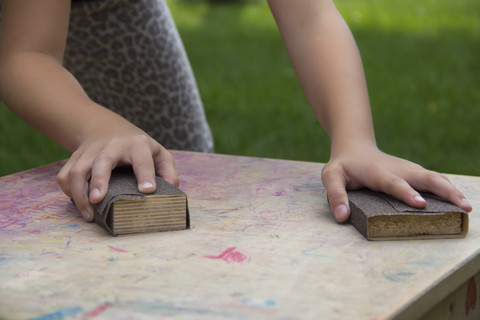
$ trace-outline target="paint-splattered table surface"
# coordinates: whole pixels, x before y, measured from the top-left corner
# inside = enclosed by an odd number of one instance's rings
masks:
[[[470,231],[465,239],[381,242],[367,242],[352,226],[336,224],[329,212],[325,191],[320,180],[322,164],[174,151],[182,188],[188,195],[193,229],[183,231],[113,237],[95,224],[85,223],[70,201],[57,187],[55,177],[60,167],[59,163],[0,178],[0,319],[150,319],[167,318],[190,319],[255,319],[264,318],[297,319],[388,319],[396,317],[414,319],[425,312],[480,269],[480,222],[476,209],[470,216]],[[449,176],[452,182],[464,192],[475,208],[480,208],[480,178],[464,176]]]

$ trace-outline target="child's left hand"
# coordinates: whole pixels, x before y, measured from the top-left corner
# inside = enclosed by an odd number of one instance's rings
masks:
[[[346,190],[368,187],[373,190],[387,193],[401,200],[410,206],[422,208],[427,204],[416,190],[435,194],[455,204],[469,213],[472,209],[470,203],[466,200],[462,193],[456,189],[446,176],[426,169],[416,164],[406,160],[391,156],[382,152],[373,144],[363,144],[356,142],[341,150],[332,150],[331,158],[322,171],[322,178],[333,214],[338,222],[345,222],[350,217],[350,209]]]

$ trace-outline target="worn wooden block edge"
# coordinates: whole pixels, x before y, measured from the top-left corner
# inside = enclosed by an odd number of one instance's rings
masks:
[[[146,195],[138,191],[137,180],[131,167],[123,167],[113,169],[109,183],[109,189],[104,199],[99,203],[94,206],[94,222],[109,231],[112,235],[116,236],[118,235],[110,226],[108,222],[108,217],[111,212],[111,207],[115,201],[124,200],[146,200]],[[188,205],[188,198],[185,193],[162,178],[157,176],[156,177],[157,190],[153,193],[147,195],[163,195],[184,194],[186,199],[186,224],[184,229],[190,229],[190,215]]]

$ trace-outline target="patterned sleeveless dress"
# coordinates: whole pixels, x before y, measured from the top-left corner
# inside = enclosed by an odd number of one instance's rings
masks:
[[[168,149],[213,152],[213,139],[206,118],[194,76],[181,40],[166,3],[162,0],[74,0],[72,3],[69,30],[63,65],[75,76],[91,99],[121,115],[146,132]]]

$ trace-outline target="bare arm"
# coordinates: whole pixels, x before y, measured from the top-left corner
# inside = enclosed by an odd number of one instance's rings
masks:
[[[334,144],[343,143],[342,137],[350,137],[354,134],[370,143],[375,141],[363,68],[357,48],[350,30],[331,1],[319,0],[302,0],[302,5],[298,2],[275,0],[271,0],[270,5],[282,35],[290,58],[306,96],[314,112]]]
[[[351,32],[332,2],[328,0],[304,0],[300,1],[282,0],[269,0],[269,4],[279,27],[288,53],[308,101],[317,117],[332,141],[330,161],[323,170],[322,177],[334,215],[338,221],[346,221],[350,213],[346,189],[351,188],[368,187],[374,190],[386,192],[413,206],[423,207],[426,203],[416,190],[433,192],[470,211],[471,207],[460,192],[443,176],[408,161],[387,155],[378,150],[376,145],[366,83],[360,55]]]
[[[58,179],[60,185],[67,195],[73,197],[78,207],[87,220],[92,220],[92,207],[87,196],[90,192],[90,201],[99,202],[106,194],[111,169],[120,164],[132,164],[138,179],[140,191],[150,192],[155,189],[154,173],[159,173],[172,182],[178,184],[172,157],[164,148],[139,129],[118,115],[99,105],[90,99],[73,76],[61,65],[67,36],[70,8],[70,1],[60,0],[3,0],[2,5],[2,14],[0,44],[0,95],[10,109],[37,130],[74,152],[72,156],[59,174]],[[90,191],[88,189],[87,180],[92,178]]]

